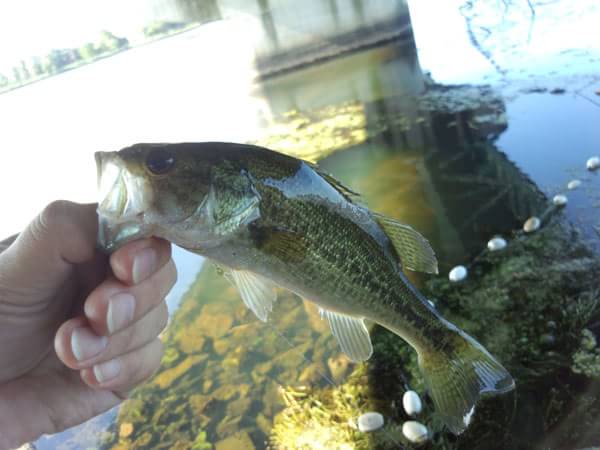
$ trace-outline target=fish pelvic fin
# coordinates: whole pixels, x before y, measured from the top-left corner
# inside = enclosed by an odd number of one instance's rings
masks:
[[[275,285],[269,280],[261,276],[248,271],[230,269],[225,272],[225,276],[237,287],[244,303],[261,321],[266,322],[276,300],[277,296],[275,289]]]
[[[515,386],[514,380],[505,368],[480,344],[470,336],[454,327],[450,343],[444,350],[419,350],[418,359],[420,368],[435,406],[436,410],[449,430],[457,435],[463,432],[468,426],[472,419],[476,404],[482,395],[494,395],[501,394],[511,391]]]

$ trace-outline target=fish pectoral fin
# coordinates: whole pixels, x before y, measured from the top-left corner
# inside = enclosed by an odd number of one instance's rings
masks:
[[[277,297],[274,284],[265,278],[261,276],[248,271],[240,270],[231,270],[226,273],[226,277],[232,281],[236,285],[245,304],[261,321],[266,322],[269,314],[272,310]]]
[[[353,317],[321,308],[320,311],[322,317],[327,318],[333,334],[336,338],[343,352],[352,360],[358,362],[367,360],[372,355],[373,349],[368,331],[362,318]]]
[[[374,213],[375,218],[391,241],[401,261],[403,267],[415,271],[438,274],[438,263],[434,252],[427,239],[411,227],[395,220],[380,214]]]

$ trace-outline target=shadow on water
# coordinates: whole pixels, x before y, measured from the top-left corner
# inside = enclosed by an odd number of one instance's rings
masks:
[[[440,261],[441,276],[428,278],[409,274],[444,314],[478,338],[511,369],[519,387],[516,394],[490,400],[481,407],[471,430],[456,439],[443,430],[426,395],[422,421],[433,430],[433,448],[562,448],[599,443],[591,431],[599,411],[598,384],[590,380],[599,358],[592,336],[582,335],[582,328],[599,316],[593,276],[599,265],[557,213],[550,217],[541,233],[526,237],[518,231],[529,216],[542,214],[550,204],[539,188],[495,144],[508,127],[505,101],[487,86],[438,86],[421,72],[412,36],[406,37],[406,18],[402,17],[400,38],[378,46],[364,41],[366,49],[330,59],[330,49],[349,41],[350,29],[338,40],[332,39],[321,53],[305,41],[294,52],[282,46],[282,31],[277,29],[277,15],[272,12],[261,16],[275,55],[288,55],[281,67],[266,72],[284,72],[261,83],[271,114],[257,143],[296,156],[319,161],[320,165],[357,191],[370,208],[412,225],[431,241]],[[263,325],[243,305],[236,291],[207,263],[181,301],[164,336],[167,351],[160,371],[146,384],[137,389],[119,411],[117,420],[101,438],[101,449],[228,449],[285,448],[394,448],[410,445],[399,430],[406,417],[400,405],[403,392],[409,387],[425,393],[414,353],[398,338],[378,327],[373,330],[375,353],[370,362],[356,366],[344,356],[313,305],[283,291],[270,321]],[[369,408],[380,410],[389,420],[383,431],[366,436],[347,423]],[[470,281],[457,286],[444,281],[447,270],[459,263],[467,265],[472,273]],[[500,254],[482,253],[489,238],[500,234],[509,240],[509,250]],[[321,62],[306,67],[306,54]],[[329,10],[341,30],[339,13]],[[572,363],[579,351],[581,365]],[[354,10],[365,2],[353,1]],[[269,1],[257,2],[266,10]],[[296,63],[303,68],[287,70]]]

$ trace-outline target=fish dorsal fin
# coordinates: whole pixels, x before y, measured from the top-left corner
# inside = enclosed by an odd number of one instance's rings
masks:
[[[276,294],[274,284],[265,278],[261,276],[248,271],[240,270],[230,270],[226,273],[226,277],[232,281],[236,285],[245,304],[261,321],[266,322],[276,300]]]
[[[409,226],[388,217],[374,213],[375,218],[391,241],[400,258],[403,267],[415,271],[438,274],[438,266],[435,254],[428,241],[419,233]]]
[[[372,355],[373,349],[368,331],[364,323],[364,319],[353,317],[340,313],[327,310],[320,308],[321,317],[327,318],[333,334],[336,338],[343,352],[352,360],[357,362],[366,360]]]
[[[314,170],[324,179],[346,198],[352,201],[358,201],[361,195],[354,191],[332,175],[326,172],[322,169],[315,163],[305,162]]]

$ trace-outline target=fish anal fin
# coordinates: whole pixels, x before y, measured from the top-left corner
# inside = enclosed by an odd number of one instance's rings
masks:
[[[276,300],[276,296],[275,285],[267,279],[250,271],[238,270],[230,270],[225,272],[226,277],[235,284],[239,291],[244,303],[261,321],[266,322]]]
[[[332,333],[336,338],[343,352],[352,360],[358,362],[367,360],[372,355],[373,349],[368,331],[365,325],[363,318],[354,317],[320,308],[321,315],[328,320]]]
[[[375,218],[391,241],[401,261],[403,267],[415,271],[438,274],[438,263],[434,252],[427,239],[411,227],[386,216],[374,213]]]

